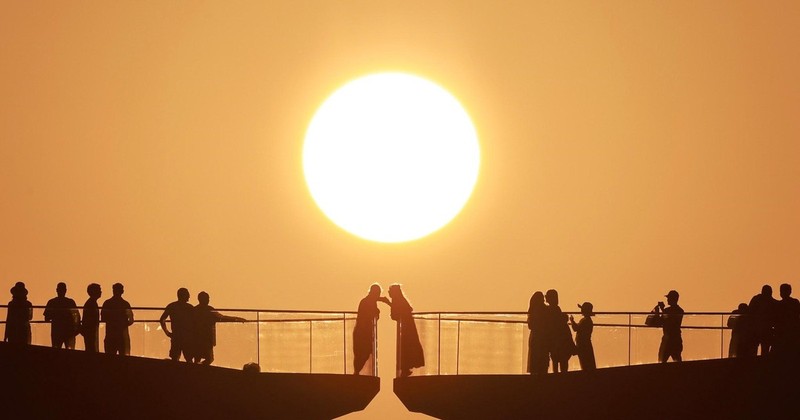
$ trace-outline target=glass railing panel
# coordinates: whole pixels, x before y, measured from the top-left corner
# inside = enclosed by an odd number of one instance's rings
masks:
[[[599,314],[592,317],[594,324],[592,337],[592,341],[596,362],[598,368],[603,367],[622,366],[628,364],[629,333],[628,322],[628,315],[611,315]],[[579,370],[579,364],[576,357],[571,361],[570,370]],[[578,322],[580,315],[574,315]],[[573,362],[578,363],[573,368]]]

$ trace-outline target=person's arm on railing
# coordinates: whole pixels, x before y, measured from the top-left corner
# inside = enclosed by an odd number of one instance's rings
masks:
[[[172,337],[172,333],[168,328],[166,322],[166,320],[171,314],[168,306],[163,312],[159,320],[162,329],[167,336],[171,338]]]
[[[248,321],[246,319],[241,317],[229,316],[223,315],[217,312],[212,312],[216,318],[217,322],[244,322]]]

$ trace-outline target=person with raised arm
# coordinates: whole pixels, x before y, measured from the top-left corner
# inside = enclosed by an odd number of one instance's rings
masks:
[[[193,362],[208,365],[214,362],[214,353],[213,349],[216,345],[216,322],[245,322],[246,319],[239,317],[221,315],[213,307],[209,305],[210,297],[205,291],[201,291],[198,295],[198,304],[193,308],[192,313],[194,332],[194,341],[195,347],[192,352]]]
[[[655,306],[652,312],[655,316],[655,321],[657,325],[662,327],[662,340],[659,348],[658,359],[660,363],[666,363],[671,358],[675,361],[682,362],[682,355],[683,345],[681,331],[681,327],[684,311],[678,304],[679,294],[676,290],[670,290],[666,296],[667,300],[667,307],[661,301]]]
[[[379,318],[380,312],[377,306],[377,302],[381,301],[388,304],[389,302],[387,298],[381,296],[382,290],[380,285],[376,283],[371,285],[367,296],[361,299],[358,308],[356,323],[353,332],[353,351],[354,355],[353,364],[353,375],[359,375],[364,366],[371,356],[374,356],[375,334],[375,324]]]
[[[575,337],[576,351],[582,371],[596,370],[596,362],[591,339],[593,328],[593,322],[591,318],[594,314],[593,309],[593,304],[589,302],[582,303],[577,305],[581,311],[582,317],[580,321],[576,323],[574,318],[571,314],[569,318],[572,329],[576,333]]]

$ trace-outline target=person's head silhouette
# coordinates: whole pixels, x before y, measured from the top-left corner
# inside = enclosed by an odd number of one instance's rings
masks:
[[[544,295],[541,291],[537,291],[532,294],[529,303],[530,306],[539,306],[544,305]]]
[[[57,285],[56,290],[58,298],[59,297],[63,297],[65,296],[67,291],[67,287],[65,283],[60,281]]]
[[[120,283],[116,283],[112,285],[112,292],[113,296],[117,297],[121,297],[124,292],[124,286]]]
[[[667,304],[671,306],[672,306],[676,305],[679,299],[679,293],[675,290],[670,290],[665,297],[667,297]]]
[[[372,297],[377,299],[381,294],[382,293],[382,289],[380,285],[376,283],[375,283],[370,286],[370,289],[368,295]]]
[[[773,291],[770,285],[764,285],[762,288],[761,294],[764,296],[768,297],[772,297]]]
[[[559,303],[559,298],[558,293],[555,289],[551,289],[546,292],[545,297],[546,300],[549,305],[553,306],[557,306]]]
[[[780,285],[780,296],[783,298],[788,298],[790,297],[792,292],[792,288],[790,284],[785,283]]]
[[[747,312],[748,308],[748,305],[745,303],[740,303],[738,306],[737,311],[738,309],[739,313],[743,313]]]
[[[588,317],[593,316],[595,315],[593,311],[593,304],[590,302],[584,302],[583,304],[579,304],[577,305],[581,311],[581,315]]]
[[[27,298],[28,292],[24,283],[25,282],[17,282],[14,287],[11,288],[10,291],[12,295],[12,298],[21,299]]]
[[[95,283],[92,283],[87,286],[87,293],[90,297],[94,299],[98,299],[102,294],[101,286],[100,285]]]
[[[190,295],[188,289],[184,288],[179,288],[177,292],[177,297],[180,302],[188,302]]]
[[[201,291],[198,295],[198,300],[199,304],[206,306],[209,304],[210,299],[209,294],[204,291]]]

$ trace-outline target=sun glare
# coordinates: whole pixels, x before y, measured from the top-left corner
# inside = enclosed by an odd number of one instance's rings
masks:
[[[480,161],[480,153],[476,131],[467,113],[454,96],[433,82],[404,73],[382,73],[370,75],[351,81],[333,93],[318,109],[307,130],[303,153],[303,169],[311,195],[324,214],[341,228],[361,238],[381,242],[402,242],[421,238],[443,227],[459,213],[469,198],[476,183]]]

